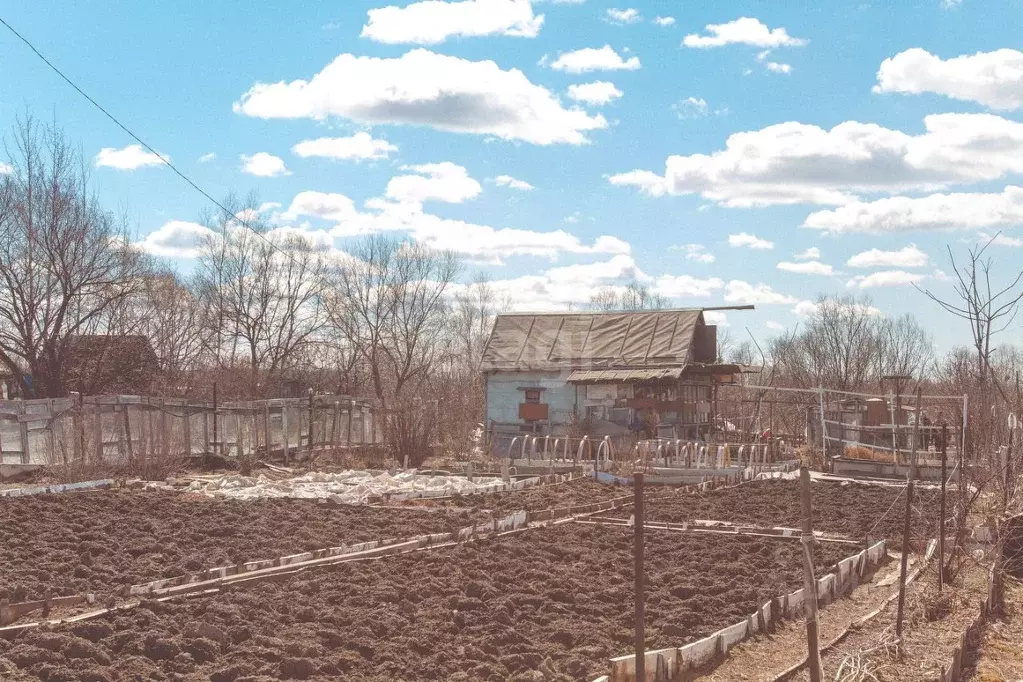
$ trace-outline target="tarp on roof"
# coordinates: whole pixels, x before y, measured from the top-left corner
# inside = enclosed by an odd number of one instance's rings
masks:
[[[654,366],[684,367],[690,360],[695,330],[702,321],[702,309],[607,313],[515,314],[499,315],[483,355],[481,366],[482,371],[503,370],[537,370],[638,368]]]
[[[630,369],[622,370],[579,370],[573,371],[566,381],[570,383],[588,384],[593,383],[619,383],[642,382],[673,381],[680,379],[685,369],[684,367],[672,367],[670,368]]]

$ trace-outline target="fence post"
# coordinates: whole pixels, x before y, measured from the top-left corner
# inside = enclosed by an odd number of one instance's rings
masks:
[[[644,595],[645,585],[644,562],[644,506],[643,502],[644,472],[637,471],[633,473],[634,485],[634,573],[635,595],[635,666],[637,682],[642,682],[646,681],[645,668],[645,606]]]
[[[208,409],[208,403],[203,402],[202,406],[203,424],[203,465],[205,469],[208,462],[208,455],[210,451],[210,434],[209,430],[210,416]]]
[[[902,643],[904,605],[910,534],[910,523],[914,489],[915,467],[911,464],[908,476],[902,543],[902,550],[900,571],[898,605],[897,611],[896,634],[901,649]]]
[[[941,490],[938,546],[938,592],[941,593],[943,588],[945,575],[945,566],[944,562],[945,546],[946,487],[947,465],[947,423],[942,423],[942,430],[941,455]]]
[[[336,449],[337,443],[337,434],[340,424],[340,406],[339,401],[335,400],[333,408],[333,414],[330,440],[332,449]]]
[[[122,405],[121,408],[122,415],[123,437],[122,443],[127,453],[128,461],[131,462],[134,460],[134,450],[133,446],[129,412],[129,405]],[[120,402],[119,397],[117,402]]]
[[[217,410],[218,408],[217,382],[213,382],[213,411],[212,415],[213,429],[213,440],[212,442],[214,455],[219,453],[218,420]]]
[[[185,456],[190,459],[192,452],[191,425],[191,413],[190,406],[187,402],[183,406],[183,431],[184,441],[183,448]]]
[[[282,404],[281,418],[283,438],[284,461],[286,466],[289,464],[289,437],[287,419],[287,403],[285,400]]]
[[[161,456],[165,463],[170,459],[170,436],[167,422],[166,399],[162,397],[159,401],[160,417],[160,434]]]
[[[346,437],[347,445],[350,447],[352,443],[354,400],[349,400],[347,415],[347,430]]]
[[[314,449],[314,439],[315,431],[314,426],[315,416],[314,393],[310,388],[308,400],[309,417],[308,430],[308,441],[310,457]]]
[[[19,404],[19,427],[21,446],[21,464],[30,464],[30,457],[29,434],[25,402],[23,399]]]
[[[802,528],[801,539],[803,554],[804,576],[804,602],[808,650],[808,665],[811,682],[821,682],[821,665],[819,651],[819,638],[817,614],[817,586],[814,574],[813,555],[813,543],[811,481],[808,468],[804,465],[800,469],[802,513]]]
[[[95,404],[95,415],[94,430],[96,441],[96,464],[102,464],[104,454],[104,446],[102,426],[102,417],[103,415],[102,404],[97,398]]]
[[[80,391],[75,397],[76,409],[74,416],[73,425],[75,430],[74,443],[74,456],[76,461],[82,463],[86,460],[85,447],[85,416],[83,406],[83,397]]]
[[[269,400],[263,402],[263,420],[264,436],[267,461],[271,460],[272,442],[270,426],[269,404]]]

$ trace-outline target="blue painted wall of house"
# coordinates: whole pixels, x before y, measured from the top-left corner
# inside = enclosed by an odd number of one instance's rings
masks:
[[[554,425],[564,425],[569,423],[576,409],[576,387],[566,382],[572,370],[566,370],[561,372],[541,372],[533,371],[507,372],[501,371],[488,373],[486,385],[486,418],[488,424],[492,422],[511,423],[524,423],[519,417],[519,404],[524,402],[525,395],[522,389],[528,387],[543,388],[540,401],[549,405],[549,421]]]

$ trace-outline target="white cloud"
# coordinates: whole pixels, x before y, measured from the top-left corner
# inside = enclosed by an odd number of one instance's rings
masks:
[[[341,160],[375,160],[388,158],[390,154],[398,151],[398,147],[383,139],[376,139],[366,132],[359,132],[347,137],[321,138],[302,141],[293,146],[291,151],[301,157],[323,157]]]
[[[920,197],[891,197],[868,202],[852,202],[832,210],[823,210],[812,213],[804,220],[803,226],[835,233],[890,233],[917,230],[933,230],[978,229],[989,227],[1011,226],[1023,223],[1023,187],[1007,186],[1001,193],[960,193],[936,194]]]
[[[781,63],[771,61],[765,64],[767,70],[775,73],[790,74],[792,70],[791,64]]]
[[[1010,237],[1006,235],[999,233],[993,236],[983,233],[979,233],[978,236],[982,241],[986,242],[990,241],[993,245],[1015,247],[1023,247],[1023,239],[1015,237]]]
[[[622,25],[636,23],[642,20],[638,10],[634,8],[621,9],[615,8],[610,8],[606,10],[606,19],[611,23]]]
[[[633,186],[652,196],[697,194],[727,206],[746,207],[808,203],[842,205],[851,202],[855,192],[891,193],[903,190],[934,190],[950,184],[994,180],[1009,172],[1023,172],[1023,124],[989,114],[937,114],[924,117],[925,132],[914,136],[877,125],[848,121],[827,130],[813,125],[788,122],[730,135],[724,149],[708,154],[667,157],[664,176],[642,169],[609,177],[611,184]]]
[[[469,259],[479,263],[500,264],[505,257],[519,255],[542,257],[552,260],[563,254],[590,254],[627,255],[631,253],[630,245],[617,237],[602,235],[589,244],[562,229],[546,232],[509,228],[499,228],[440,217],[424,212],[422,204],[413,200],[398,202],[380,198],[367,201],[365,211],[358,210],[353,201],[345,195],[308,191],[297,194],[282,218],[293,221],[300,215],[332,222],[331,236],[342,238],[384,232],[405,232],[417,240],[436,248],[450,250],[463,254]]]
[[[567,308],[585,306],[595,292],[606,287],[622,291],[632,279],[640,280],[649,279],[637,267],[630,255],[616,255],[606,261],[552,268],[543,272],[510,279],[492,281],[491,286],[500,298],[510,300],[512,309],[522,311],[563,311]]]
[[[883,287],[903,286],[916,283],[924,279],[924,275],[917,273],[912,273],[900,270],[890,270],[886,271],[879,271],[865,276],[861,275],[855,277],[847,282],[847,286],[861,289]]]
[[[524,191],[534,190],[534,187],[530,183],[520,180],[508,175],[500,175],[494,178],[494,183],[498,186]]]
[[[616,99],[622,97],[624,93],[615,86],[615,84],[607,81],[596,81],[590,83],[569,85],[567,91],[569,97],[574,100],[597,106],[605,105]]]
[[[743,232],[736,234],[730,234],[728,237],[728,244],[732,247],[745,247],[757,250],[768,250],[774,248],[774,243],[770,241],[762,239],[750,233]]]
[[[701,244],[697,244],[693,243],[680,246],[673,246],[669,248],[672,250],[684,250],[686,253],[685,258],[692,261],[709,264],[715,262],[716,258],[713,254],[706,252],[706,247]]]
[[[537,36],[544,22],[544,15],[534,15],[531,0],[464,0],[458,1],[422,0],[403,7],[391,6],[369,10],[367,23],[362,30],[361,37],[388,44],[409,43],[427,45],[439,44],[453,37],[475,37],[493,35],[533,38]]]
[[[798,302],[796,298],[775,291],[767,284],[759,283],[755,285],[739,280],[730,280],[726,286],[724,300],[729,303],[739,305],[754,304],[789,304]]]
[[[817,261],[806,261],[804,262],[779,262],[776,267],[780,270],[793,273],[800,274],[818,275],[829,276],[833,274],[833,266]]]
[[[704,317],[705,323],[709,325],[713,325],[721,327],[728,326],[727,316],[725,312],[721,311],[704,311]]]
[[[821,256],[821,250],[817,247],[810,247],[803,251],[793,254],[793,258],[797,260],[818,260]]]
[[[689,34],[683,40],[683,45],[692,48],[711,48],[734,44],[740,44],[761,47],[801,46],[806,44],[806,40],[795,38],[789,35],[785,28],[770,29],[756,18],[742,17],[724,24],[708,24],[705,29],[708,35]]]
[[[423,125],[450,132],[490,135],[505,140],[519,140],[542,145],[561,143],[582,144],[588,142],[586,132],[607,127],[607,121],[600,115],[592,116],[577,108],[565,109],[551,91],[532,83],[519,69],[503,70],[493,61],[473,61],[434,53],[424,49],[415,49],[398,58],[378,58],[341,54],[309,80],[271,83],[256,83],[234,105],[235,112],[254,117],[290,119],[306,118],[321,120],[336,116],[365,124],[394,124]]]
[[[217,155],[213,152],[209,152],[202,155],[198,158],[198,163],[207,163],[211,162],[215,160]]]
[[[609,44],[599,48],[585,48],[560,54],[555,61],[550,64],[550,68],[569,73],[578,74],[596,71],[625,70],[638,70],[641,66],[640,59],[634,55],[624,60]]]
[[[675,18],[671,16],[658,16],[654,18],[654,23],[660,26],[668,27],[675,24]]]
[[[784,331],[786,328],[786,326],[776,321],[772,320],[765,321],[765,327],[773,331]]]
[[[286,212],[281,217],[286,220],[294,220],[300,216],[309,216],[332,221],[341,221],[354,218],[358,215],[354,202],[346,196],[338,193],[326,193],[311,191],[304,191],[295,196]]]
[[[120,149],[108,147],[102,148],[95,158],[95,166],[100,167],[108,167],[120,170],[133,170],[144,167],[161,165],[164,163],[157,154],[148,151],[138,144],[133,144]],[[170,159],[165,154],[161,156]]]
[[[913,243],[897,251],[884,251],[876,248],[856,254],[847,261],[846,265],[850,267],[865,268],[885,267],[894,268],[906,268],[925,267],[929,261],[928,255],[921,250]]]
[[[703,279],[696,278],[689,275],[673,275],[667,274],[656,278],[655,283],[652,288],[655,293],[672,298],[708,297],[723,287],[724,283],[721,279],[714,277]]]
[[[173,220],[167,222],[147,235],[136,245],[144,251],[156,256],[168,258],[196,258],[205,240],[216,234],[203,225],[192,222]]]
[[[951,9],[958,7],[962,4],[963,0],[942,0],[941,4],[942,8],[946,10]]]
[[[958,100],[976,102],[996,110],[1013,110],[1023,107],[1023,52],[1008,48],[956,57],[944,60],[920,48],[912,48],[884,60],[877,73],[877,84],[872,88],[875,93],[891,92],[909,94],[934,93]]]
[[[386,189],[386,197],[401,202],[411,201],[421,203],[429,201],[438,201],[450,203],[460,203],[478,196],[482,190],[480,183],[471,177],[464,167],[450,162],[437,163],[402,167],[402,170],[413,171],[416,175],[402,175],[391,178]]]
[[[0,162],[0,175],[6,175],[10,174],[14,172],[14,167],[7,163]]]
[[[251,175],[261,177],[276,177],[290,174],[282,159],[272,154],[265,152],[258,152],[252,155],[247,155],[243,154],[239,157],[242,163],[242,172]]]
[[[672,105],[672,108],[680,119],[689,119],[700,118],[706,116],[708,112],[708,103],[702,98],[690,96]]]

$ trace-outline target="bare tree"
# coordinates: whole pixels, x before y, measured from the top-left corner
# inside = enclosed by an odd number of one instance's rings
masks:
[[[88,185],[87,166],[56,127],[39,125],[30,117],[16,123],[13,134],[13,145],[7,148],[13,170],[0,178],[0,361],[22,384],[28,396],[51,397],[67,395],[65,369],[72,338],[85,330],[108,311],[138,291],[148,266],[147,258],[129,246],[125,233],[116,228],[113,217],[99,206]]]
[[[267,228],[248,205],[231,215],[218,214],[205,218],[212,234],[204,240],[197,265],[196,288],[202,301],[217,356],[227,367],[243,361],[249,371],[249,394],[259,394],[284,372],[292,368],[309,348],[319,343],[325,319],[322,302],[325,279],[325,260],[308,239],[297,235],[282,235]],[[241,225],[236,215],[245,215],[246,225]]]
[[[947,247],[949,257],[956,279],[954,287],[958,300],[943,300],[927,289],[917,288],[948,312],[968,322],[971,330],[973,346],[976,353],[976,373],[981,382],[986,382],[991,375],[992,337],[1006,329],[1015,318],[1023,293],[1023,288],[1019,287],[1023,277],[1023,268],[1005,286],[991,285],[992,259],[984,254],[998,236],[997,234],[984,244],[972,247],[968,251],[965,263],[957,262],[951,248]]]
[[[821,296],[817,299],[815,311],[810,315],[801,332],[777,338],[772,342],[771,353],[786,381],[798,387],[809,388],[824,386],[840,390],[858,390],[875,379],[882,348],[878,333],[879,321],[869,299],[849,296],[830,298]]]
[[[590,297],[589,307],[594,310],[603,311],[630,311],[663,309],[669,307],[669,300],[665,297],[652,291],[649,287],[634,280],[623,287],[607,286],[600,289]]]

